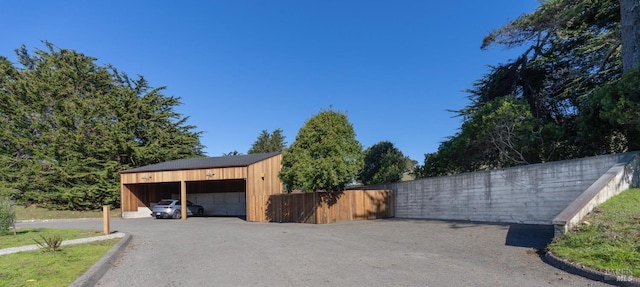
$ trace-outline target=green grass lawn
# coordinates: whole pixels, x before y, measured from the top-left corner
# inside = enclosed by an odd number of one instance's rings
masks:
[[[606,271],[621,275],[629,275],[640,277],[640,189],[630,189],[608,200],[584,218],[582,223],[572,231],[549,245],[549,250],[555,254],[570,261],[585,265],[602,271]]]
[[[41,250],[24,252],[0,256],[0,286],[67,286],[80,276],[106,253],[116,243],[121,239],[111,239],[84,244],[63,246],[57,252],[45,252]]]
[[[56,210],[51,210],[34,206],[25,207],[23,206],[14,206],[14,210],[16,214],[16,220],[35,220],[58,219],[66,219],[89,218],[102,218],[103,214],[101,209],[93,211],[78,211]],[[110,209],[110,217],[121,217],[121,209]]]
[[[83,244],[62,246],[55,252],[48,252],[41,250],[22,252],[0,256],[0,286],[67,286],[75,280],[96,262],[114,245],[122,239],[112,239]],[[36,244],[34,239],[43,242],[43,238],[59,237],[66,240],[103,235],[101,231],[91,230],[67,229],[35,228],[17,228],[15,236],[11,229],[7,235],[0,235],[0,248],[5,248]],[[50,210],[33,206],[28,207],[14,206],[17,220],[71,219],[76,218],[99,218],[103,217],[102,210],[92,211],[62,211]],[[120,209],[113,209],[109,212],[111,217],[121,217]]]
[[[15,230],[17,235],[13,235],[13,230],[10,230],[7,235],[0,235],[0,248],[6,248],[13,247],[36,244],[34,240],[42,241],[41,236],[47,238],[55,236],[61,237],[63,240],[67,240],[81,238],[104,235],[100,231],[92,230],[68,229],[35,228],[19,228]]]

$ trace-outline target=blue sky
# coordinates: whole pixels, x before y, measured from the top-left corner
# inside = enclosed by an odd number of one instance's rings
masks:
[[[294,141],[298,131],[310,117],[330,107],[347,114],[364,148],[384,140],[391,141],[406,155],[422,163],[425,154],[436,151],[440,142],[456,133],[462,121],[446,110],[457,110],[468,104],[466,90],[487,71],[487,67],[515,58],[518,52],[497,47],[484,51],[479,49],[483,37],[491,31],[539,6],[538,0],[446,1],[350,1],[346,0],[230,1],[77,1],[40,1],[0,0],[2,36],[0,43],[0,55],[15,61],[14,50],[24,43],[30,50],[44,47],[40,41],[47,40],[59,47],[72,49],[97,58],[100,64],[108,63],[131,75],[142,75],[154,86],[166,86],[165,95],[181,97],[183,104],[175,110],[189,117],[188,122],[204,133],[201,138],[208,156],[217,156],[236,150],[245,154],[262,130],[283,129],[288,145]]]

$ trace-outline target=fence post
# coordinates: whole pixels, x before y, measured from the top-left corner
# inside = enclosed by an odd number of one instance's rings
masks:
[[[103,234],[107,235],[110,234],[110,218],[109,214],[110,210],[108,205],[104,205],[106,206],[103,206]]]

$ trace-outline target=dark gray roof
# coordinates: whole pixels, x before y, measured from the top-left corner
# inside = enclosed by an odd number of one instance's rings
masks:
[[[210,157],[183,159],[176,160],[149,165],[123,171],[120,173],[152,172],[159,171],[187,170],[213,168],[236,167],[241,167],[248,166],[254,163],[270,158],[279,154],[279,152],[267,153],[232,156]]]

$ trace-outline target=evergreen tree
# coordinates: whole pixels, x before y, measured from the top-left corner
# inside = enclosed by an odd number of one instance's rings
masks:
[[[489,34],[481,44],[484,49],[496,44],[507,48],[520,47],[525,48],[521,56],[507,62],[491,67],[488,73],[475,83],[470,92],[470,104],[457,113],[464,119],[460,131],[442,143],[436,153],[425,155],[424,165],[415,170],[422,177],[582,157],[596,154],[613,153],[633,149],[629,126],[623,127],[600,117],[609,113],[596,95],[601,88],[618,82],[623,72],[621,41],[621,2],[634,2],[625,0],[550,0],[541,2],[541,6],[531,13],[522,16]]]
[[[284,141],[285,137],[282,134],[283,131],[281,129],[277,129],[270,133],[266,130],[263,130],[256,140],[252,145],[247,154],[263,153],[280,152],[285,148],[286,142]]]
[[[0,57],[0,116],[2,141],[0,145],[0,173],[7,195],[25,203],[35,203],[45,207],[67,209],[94,209],[106,204],[116,207],[119,203],[119,172],[126,169],[169,160],[202,155],[202,146],[199,140],[199,132],[193,132],[194,127],[186,124],[187,118],[174,111],[174,107],[180,104],[179,99],[162,95],[163,88],[151,88],[143,77],[133,81],[109,65],[101,66],[96,64],[96,59],[72,50],[58,48],[46,41],[46,50],[37,49],[32,54],[23,46],[17,50],[19,65],[14,65],[4,57]]]

